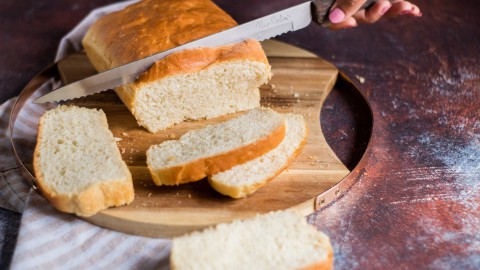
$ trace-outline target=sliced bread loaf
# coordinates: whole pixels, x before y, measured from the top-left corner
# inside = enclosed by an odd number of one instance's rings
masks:
[[[260,106],[260,95],[258,87],[268,81],[271,75],[267,58],[259,42],[252,40],[225,46],[193,49],[174,53],[154,64],[134,82],[115,89],[118,95],[135,117],[138,123],[152,133],[189,119],[211,118],[235,112],[248,110]],[[120,11],[106,15],[93,24],[86,34],[82,42],[88,57],[98,72],[110,69],[227,29],[238,25],[231,17],[210,0],[193,0],[189,1],[167,0],[144,0],[133,4]]]
[[[227,121],[188,132],[177,140],[166,141],[158,145],[151,146],[147,152],[147,164],[155,185],[175,185],[199,180],[209,175],[215,174],[256,158],[266,153],[281,143],[285,135],[285,121],[283,116],[270,109],[264,108],[257,108],[240,116]]]
[[[276,148],[261,156],[253,160],[236,166],[226,171],[213,175],[209,176],[209,183],[214,189],[223,194],[235,198],[241,198],[253,193],[283,171],[300,152],[306,141],[308,129],[302,115],[294,114],[285,114],[285,119],[286,131],[284,140]]]
[[[103,111],[72,106],[60,106],[45,113],[40,119],[38,137],[33,160],[35,175],[38,181],[38,186],[46,198],[58,209],[63,212],[74,213],[80,216],[90,216],[105,208],[127,204],[134,200],[134,192],[131,174],[122,158],[113,136],[109,129],[106,117]]]
[[[333,264],[333,252],[328,236],[307,223],[305,218],[291,211],[278,211],[255,217],[249,220],[238,221],[228,224],[221,224],[203,231],[173,239],[170,261],[172,269],[182,270],[187,269],[273,269],[331,269]]]

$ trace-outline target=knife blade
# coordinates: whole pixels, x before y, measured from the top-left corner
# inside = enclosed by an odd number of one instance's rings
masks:
[[[183,50],[204,47],[220,46],[234,43],[249,39],[255,39],[260,41],[274,37],[291,31],[295,31],[306,27],[311,23],[313,17],[318,24],[327,21],[326,15],[333,4],[335,0],[317,0],[303,3],[271,14],[223,31],[144,58],[97,74],[61,87],[33,101],[35,103],[58,102],[86,96],[124,85],[136,80],[138,76],[158,61],[175,52]],[[367,5],[376,0],[369,0]]]

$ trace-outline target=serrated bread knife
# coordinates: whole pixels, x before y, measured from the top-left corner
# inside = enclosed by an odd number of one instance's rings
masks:
[[[57,102],[81,97],[104,91],[110,89],[135,81],[138,76],[149,68],[156,62],[171,54],[182,50],[203,47],[209,47],[220,46],[234,43],[249,39],[255,39],[260,41],[274,37],[290,31],[295,31],[306,27],[313,21],[320,24],[328,23],[327,13],[335,0],[316,0],[306,2],[274,13],[229,29],[156,54],[109,70],[72,83],[57,89],[33,101],[34,103]],[[363,6],[364,9],[376,1],[375,0],[369,0]]]

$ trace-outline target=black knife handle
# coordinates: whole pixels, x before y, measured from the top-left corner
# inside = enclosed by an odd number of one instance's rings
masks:
[[[327,26],[331,23],[328,18],[328,15],[331,8],[335,2],[335,0],[313,0],[312,2],[313,6],[312,10],[313,14],[313,21],[323,26]],[[366,9],[379,0],[368,0],[362,5],[361,9]],[[394,0],[390,0],[391,3]]]

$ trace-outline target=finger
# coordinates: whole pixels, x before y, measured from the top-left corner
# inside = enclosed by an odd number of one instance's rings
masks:
[[[353,16],[359,24],[360,23],[374,23],[378,21],[392,6],[392,4],[387,0],[380,0],[366,10],[361,10],[354,14]]]
[[[328,28],[331,30],[339,30],[351,28],[355,27],[358,25],[356,21],[353,17],[350,17],[339,23],[335,24],[331,24]]]
[[[417,6],[412,4],[413,8],[412,7],[412,11],[410,15],[412,15],[417,17],[421,17],[422,15],[422,13],[419,7]]]
[[[349,18],[360,9],[360,7],[367,1],[365,0],[337,0],[333,6],[331,8],[328,16],[330,21],[334,24],[342,22],[348,18]]]
[[[400,15],[405,15],[418,16],[416,17],[422,16],[422,14],[418,6],[415,5],[407,1],[399,1],[401,2],[397,2],[393,3],[391,8],[386,12],[384,16],[387,17],[392,17]]]

